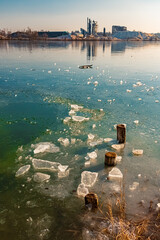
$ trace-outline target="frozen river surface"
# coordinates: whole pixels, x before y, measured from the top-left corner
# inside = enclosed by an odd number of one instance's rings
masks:
[[[116,167],[123,173],[128,216],[146,215],[145,208],[139,207],[139,201],[148,207],[151,200],[154,206],[159,202],[160,194],[160,69],[160,43],[148,42],[43,42],[39,43],[21,42],[6,42],[0,41],[0,48],[0,175],[0,239],[6,240],[51,239],[82,239],[81,232],[83,225],[80,217],[85,213],[83,197],[77,196],[77,188],[84,193],[94,191],[100,198],[100,203],[104,203],[115,193],[120,191],[118,181],[106,179],[111,168],[104,168],[104,156],[106,151],[115,151],[121,158]],[[118,151],[110,146],[116,142],[116,133],[115,126],[120,123],[126,124],[127,136],[125,148]],[[94,64],[92,69],[80,69],[79,66],[84,64]],[[133,149],[143,149],[143,154],[139,156],[132,154]]]

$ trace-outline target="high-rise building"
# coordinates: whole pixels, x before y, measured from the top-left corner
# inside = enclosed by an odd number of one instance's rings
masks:
[[[104,28],[103,31],[103,36],[107,35],[106,34],[106,28]]]
[[[91,19],[87,18],[87,31],[90,36],[92,32],[92,23]]]
[[[95,35],[97,34],[98,29],[98,25],[97,21],[94,21],[93,19],[92,28],[92,34]]]

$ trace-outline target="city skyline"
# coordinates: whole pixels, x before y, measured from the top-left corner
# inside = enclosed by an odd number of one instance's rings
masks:
[[[0,24],[0,29],[4,28],[13,31],[27,29],[25,28],[29,27],[34,30],[63,31],[67,31],[78,30],[82,27],[82,28],[87,29],[86,22],[87,17],[95,19],[98,23],[98,31],[103,31],[104,26],[106,30],[111,32],[112,25],[122,25],[126,26],[130,30],[134,30],[146,32],[160,32],[160,25],[159,27],[160,19],[159,13],[160,7],[160,2],[157,0],[139,0],[131,1],[123,0],[119,1],[117,0],[113,0],[112,2],[104,0],[94,1],[96,0],[88,0],[87,2],[83,0],[79,1],[67,0],[59,0],[58,2],[54,0],[46,0],[45,2],[41,0],[34,0],[34,2],[30,0],[26,1],[14,0],[0,0],[0,13],[1,17]]]

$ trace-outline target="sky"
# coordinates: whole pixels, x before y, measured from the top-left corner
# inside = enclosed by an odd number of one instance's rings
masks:
[[[111,31],[112,25],[119,25],[126,26],[128,30],[134,30],[152,33],[156,32],[160,32],[160,0],[0,0],[0,29],[7,29],[12,31],[28,29],[29,26],[32,30],[63,31],[79,30],[81,27],[86,29],[87,21],[87,17],[98,22],[98,31],[103,31],[104,26],[107,31]]]

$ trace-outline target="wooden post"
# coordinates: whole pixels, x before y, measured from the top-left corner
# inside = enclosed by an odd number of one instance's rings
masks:
[[[91,205],[92,209],[94,209],[98,207],[98,198],[97,194],[93,193],[90,193],[86,195],[85,198],[85,206],[90,205]]]
[[[123,124],[118,124],[117,127],[117,141],[120,143],[125,143],[126,141],[126,126]]]
[[[105,165],[110,166],[115,166],[117,162],[116,160],[117,156],[118,155],[114,152],[107,152],[105,155]]]

